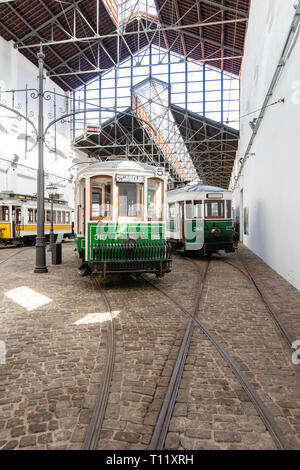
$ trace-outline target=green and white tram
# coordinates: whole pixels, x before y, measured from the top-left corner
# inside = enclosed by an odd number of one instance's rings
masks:
[[[123,159],[92,163],[78,172],[75,190],[75,230],[77,242],[77,249],[83,261],[79,271],[80,275],[87,275],[93,272],[105,274],[110,273],[133,273],[150,272],[161,278],[171,267],[171,249],[170,244],[166,242],[166,188],[167,182],[162,169],[149,165]]]
[[[210,255],[218,251],[234,252],[237,245],[235,239],[235,229],[233,221],[232,206],[232,192],[216,187],[197,185],[195,186],[187,186],[167,192],[168,215],[167,226],[167,238],[175,249],[179,251],[196,251],[200,253]]]

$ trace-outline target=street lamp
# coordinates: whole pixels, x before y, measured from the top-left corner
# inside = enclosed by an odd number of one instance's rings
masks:
[[[51,203],[51,213],[50,217],[51,221],[50,232],[50,244],[49,251],[52,251],[53,246],[54,242],[53,220],[53,200],[56,195],[57,187],[53,184],[49,184],[46,188],[47,191],[49,195]]]

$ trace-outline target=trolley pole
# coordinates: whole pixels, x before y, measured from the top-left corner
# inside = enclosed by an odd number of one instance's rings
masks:
[[[44,234],[44,113],[43,105],[44,95],[44,60],[45,56],[42,51],[42,46],[37,55],[39,67],[39,84],[38,99],[39,103],[38,124],[38,161],[37,184],[37,226],[36,249],[36,263],[34,271],[36,273],[44,273],[48,272],[46,265],[46,246]]]

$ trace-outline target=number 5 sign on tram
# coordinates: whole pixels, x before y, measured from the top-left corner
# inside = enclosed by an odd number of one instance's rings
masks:
[[[162,178],[163,176],[164,178],[164,168],[157,167],[156,170],[156,177]]]

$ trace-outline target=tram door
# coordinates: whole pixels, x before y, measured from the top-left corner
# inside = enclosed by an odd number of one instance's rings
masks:
[[[19,236],[20,234],[20,229],[19,227],[21,223],[21,207],[17,206],[12,206],[12,237],[15,238]]]
[[[184,242],[185,242],[185,223],[184,208],[185,204],[184,201],[180,201],[179,204],[180,210],[179,208],[180,213],[181,223],[181,241]]]

